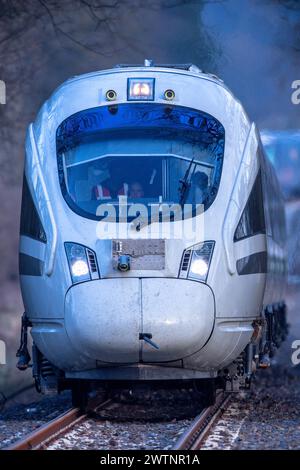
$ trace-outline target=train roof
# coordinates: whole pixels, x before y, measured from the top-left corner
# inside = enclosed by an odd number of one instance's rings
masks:
[[[56,91],[60,89],[63,86],[75,81],[90,78],[97,76],[128,72],[165,72],[192,76],[214,82],[224,88],[236,99],[233,95],[232,91],[226,86],[223,80],[216,75],[205,71],[201,69],[196,65],[192,63],[178,64],[154,64],[152,60],[145,59],[144,64],[116,64],[113,68],[100,70],[73,76],[60,85]]]
[[[146,78],[153,77],[160,88],[164,87],[165,90],[173,85],[177,87],[176,98],[172,104],[199,109],[212,115],[226,127],[232,127],[234,118],[237,125],[239,119],[242,127],[249,130],[250,126],[249,118],[240,102],[220,79],[216,75],[205,72],[195,65],[190,63],[186,64],[154,64],[149,60],[145,60],[144,64],[140,65],[128,64],[120,64],[111,69],[97,71],[72,77],[60,85],[52,94],[41,108],[34,122],[35,136],[43,135],[43,128],[47,128],[48,133],[54,135],[58,126],[63,120],[81,110],[109,104],[105,96],[105,90],[118,88],[116,104],[127,103],[127,92],[124,83],[120,86],[124,79],[135,78],[142,74]],[[155,102],[165,103],[164,97],[158,96]],[[167,80],[172,73],[174,80]],[[186,87],[185,76],[188,83]]]

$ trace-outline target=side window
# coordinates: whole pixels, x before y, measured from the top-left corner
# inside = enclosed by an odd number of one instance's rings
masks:
[[[25,174],[23,179],[22,202],[21,211],[20,234],[25,235],[43,242],[45,243],[47,242],[46,235],[33,202],[31,194],[28,185],[27,180]]]
[[[259,171],[248,200],[241,217],[235,232],[234,239],[235,242],[248,237],[261,233],[265,233],[265,222],[263,202],[262,183],[261,171]]]

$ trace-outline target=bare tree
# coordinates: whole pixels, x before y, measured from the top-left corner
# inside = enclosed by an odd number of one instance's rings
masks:
[[[212,38],[201,26],[201,11],[207,0],[27,0],[0,0],[0,79],[6,82],[7,105],[0,105],[0,205],[1,211],[0,240],[2,257],[0,267],[0,284],[3,279],[16,276],[17,268],[17,253],[20,195],[23,167],[24,143],[26,127],[33,119],[39,107],[56,87],[70,76],[112,66],[117,63],[142,63],[145,57],[153,58],[157,62],[183,62],[196,61],[205,69],[209,70],[213,69],[218,51]]]

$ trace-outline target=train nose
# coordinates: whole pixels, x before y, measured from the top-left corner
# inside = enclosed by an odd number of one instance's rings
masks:
[[[111,278],[74,285],[66,294],[65,313],[65,322],[68,335],[76,349],[93,359],[109,363],[126,363],[175,361],[199,351],[208,340],[213,329],[215,308],[213,295],[208,286],[197,282],[174,279],[152,278],[144,279],[122,278]]]
[[[78,349],[84,354],[95,360],[111,363],[133,363],[139,361],[139,338],[138,333],[141,327],[140,294],[139,279],[120,279],[105,279],[83,283],[73,286],[66,295],[65,308],[65,323],[68,335],[73,344],[74,348]]]
[[[143,362],[158,362],[179,360],[194,353],[202,348],[209,338],[213,328],[215,310],[213,294],[208,286],[197,282],[175,279],[156,278],[156,279],[142,279],[142,312],[143,332],[152,334],[152,340],[160,349],[155,349],[148,341],[142,341],[141,348],[141,355]]]

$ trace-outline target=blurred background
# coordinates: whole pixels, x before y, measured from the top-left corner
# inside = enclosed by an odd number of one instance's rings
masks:
[[[8,395],[31,381],[31,371],[17,372],[15,354],[19,340],[19,320],[23,311],[18,282],[18,235],[25,134],[27,126],[34,118],[39,108],[57,86],[71,76],[114,66],[118,63],[142,63],[146,57],[157,63],[195,63],[203,70],[219,75],[243,103],[251,119],[256,121],[261,131],[268,154],[276,168],[286,199],[289,234],[289,281],[296,286],[299,281],[300,260],[298,256],[300,239],[300,106],[292,103],[292,82],[300,78],[300,2],[296,0],[64,0],[0,0],[0,79],[6,82],[6,105],[0,105],[0,252],[0,339],[7,343],[7,366],[0,366],[0,392]]]

